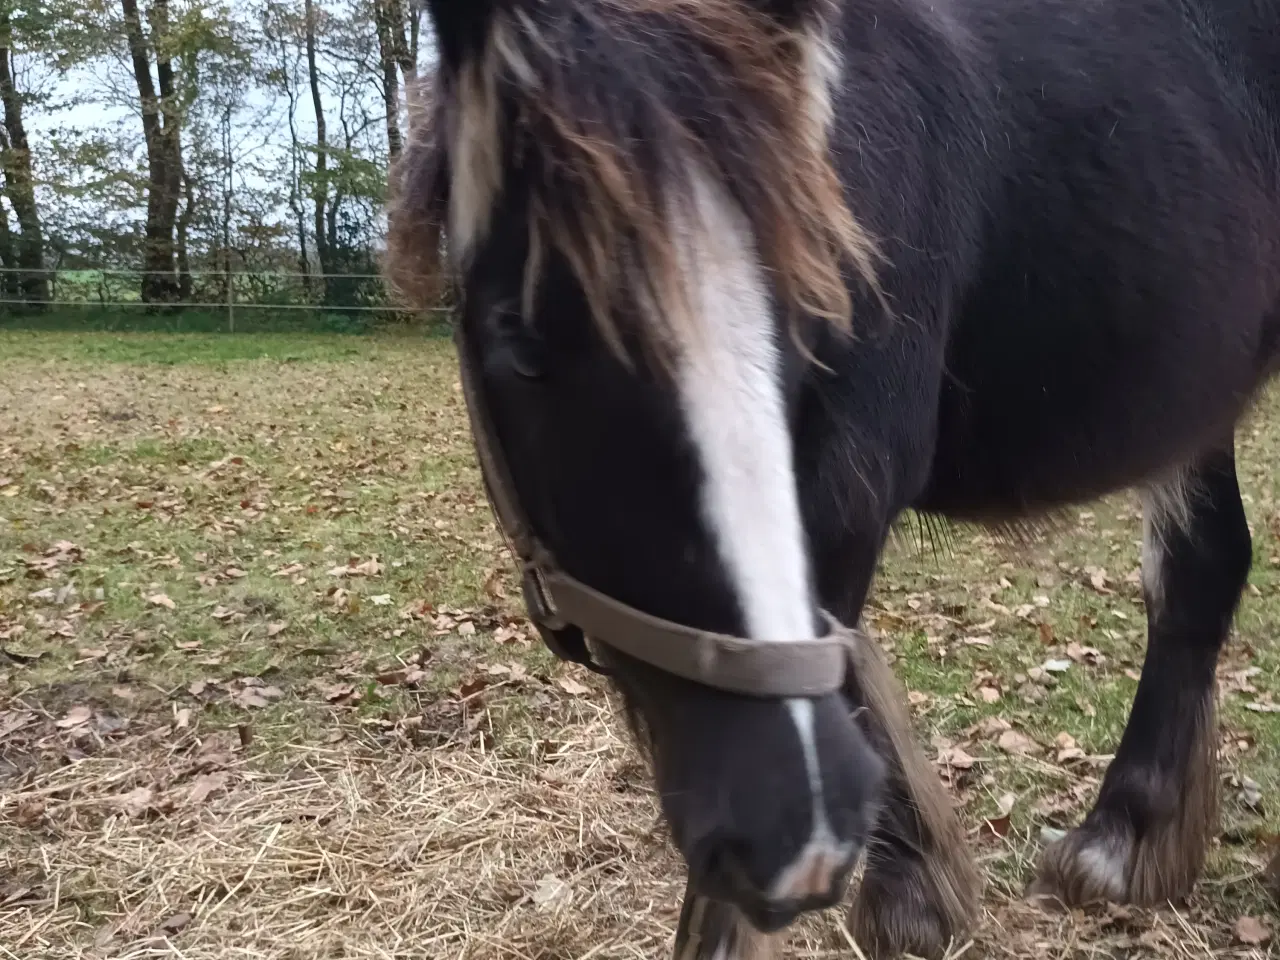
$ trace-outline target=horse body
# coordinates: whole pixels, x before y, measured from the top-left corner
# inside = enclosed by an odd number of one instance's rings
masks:
[[[856,422],[845,449],[829,455],[858,459],[864,471],[886,471],[884,513],[907,506],[973,519],[1014,518],[1148,480],[1224,439],[1273,363],[1280,312],[1280,112],[1280,86],[1258,91],[1221,47],[1244,48],[1252,33],[1207,38],[1192,16],[1166,3],[1092,4],[965,2],[937,8],[875,1],[844,6],[840,38],[845,66],[832,148],[856,214],[881,241],[890,266],[882,275],[900,319],[887,338],[851,343],[834,337],[820,356],[839,376],[810,376],[834,417]],[[1255,54],[1280,57],[1280,32],[1254,22],[1254,32],[1276,49]],[[823,505],[814,517],[839,515],[835,505]],[[868,437],[867,429],[898,436]]]
[[[1097,897],[1154,904],[1187,892],[1198,874],[1215,816],[1214,668],[1250,566],[1251,548],[1231,455],[1233,428],[1280,358],[1280,4],[1269,0],[951,0],[429,0],[442,51],[440,123],[402,161],[391,245],[400,279],[412,289],[428,268],[446,221],[465,301],[460,319],[524,508],[567,570],[602,592],[669,620],[773,643],[817,627],[819,607],[856,624],[889,529],[905,509],[1004,524],[1130,486],[1143,490],[1149,647],[1130,722],[1087,820],[1044,855],[1034,889],[1074,904]],[[843,696],[782,702],[735,697],[685,682],[621,655],[608,657],[642,741],[650,746],[664,811],[691,871],[680,935],[681,959],[742,958],[799,911],[835,902],[858,850],[871,850],[853,911],[854,932],[869,954],[938,956],[975,918],[977,880],[936,779],[903,734],[906,722],[879,667],[864,662]],[[815,317],[851,311],[853,337]],[[872,271],[862,229],[879,252]],[[652,361],[655,341],[676,359]]]

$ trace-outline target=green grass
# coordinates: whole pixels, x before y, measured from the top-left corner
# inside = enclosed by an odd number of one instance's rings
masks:
[[[65,762],[65,745],[54,722],[81,704],[145,727],[190,710],[201,730],[236,730],[248,724],[269,758],[435,709],[513,667],[547,681],[492,701],[485,749],[525,757],[532,736],[573,740],[573,729],[547,729],[534,720],[567,672],[533,638],[480,489],[449,341],[429,336],[177,335],[0,331],[0,720],[8,702],[35,705],[47,726],[6,749],[4,760],[28,773]],[[955,794],[995,888],[1012,897],[1024,881],[1043,826],[1071,826],[1087,808],[1124,724],[1145,647],[1145,615],[1136,579],[1140,522],[1135,498],[1121,495],[1067,512],[1054,529],[1014,545],[969,528],[953,528],[933,544],[909,523],[887,551],[867,616],[913,696],[918,731],[932,753],[959,747],[977,760],[972,769],[950,771]],[[1280,693],[1280,653],[1272,637],[1280,618],[1280,515],[1272,466],[1280,453],[1280,402],[1271,394],[1240,431],[1240,472],[1255,537],[1255,565],[1222,673],[1224,831],[1190,920],[1209,942],[1226,950],[1234,917],[1271,910],[1254,875],[1280,822],[1280,715],[1247,708]],[[1034,758],[1002,750],[994,718],[1032,740]],[[1230,777],[1256,780],[1265,799],[1261,815],[1239,803]],[[995,838],[981,826],[1014,797],[1007,837]],[[1071,736],[1085,756],[1059,761],[1055,740]],[[246,694],[245,678],[274,690],[261,704]],[[407,664],[422,673],[408,686],[390,675]]]
[[[248,334],[272,333],[305,336],[309,334],[361,334],[415,327],[437,335],[447,328],[439,316],[415,322],[406,315],[390,309],[370,310],[361,305],[350,308],[245,303],[235,310],[183,307],[148,307],[140,303],[102,305],[88,302],[84,304],[59,305],[43,310],[0,310],[0,332],[29,331],[48,333],[110,333],[233,334],[232,338]]]

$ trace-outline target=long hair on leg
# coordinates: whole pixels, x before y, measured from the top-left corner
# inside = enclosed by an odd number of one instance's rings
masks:
[[[853,661],[847,691],[852,704],[862,707],[873,742],[891,767],[890,789],[902,802],[887,808],[868,846],[868,867],[850,915],[851,927],[861,946],[879,958],[907,952],[926,957],[942,956],[950,942],[972,930],[979,914],[982,879],[965,843],[962,828],[940,780],[914,738],[904,691],[876,643],[861,630],[856,630],[851,648]]]

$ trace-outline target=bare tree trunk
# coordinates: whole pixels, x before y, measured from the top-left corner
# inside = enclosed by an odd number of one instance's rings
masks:
[[[327,136],[323,102],[319,82],[316,53],[317,16],[313,0],[304,0],[305,26],[305,40],[309,82],[316,122],[316,134],[317,152],[315,166],[315,181],[313,187],[315,240],[321,275],[322,294],[327,285],[323,277],[328,273],[331,259],[326,227],[329,219],[327,208],[329,186],[327,172]]]
[[[30,151],[22,116],[22,103],[14,82],[10,41],[11,31],[8,10],[6,6],[0,16],[0,98],[3,102],[4,122],[7,146],[3,153],[3,163],[8,197],[21,231],[16,243],[10,238],[17,265],[21,271],[22,298],[37,305],[49,300],[49,281],[44,269],[44,243],[35,195]]]
[[[178,291],[174,270],[174,216],[176,212],[176,198],[171,201],[169,195],[177,171],[171,171],[172,155],[162,118],[161,104],[151,76],[150,57],[136,0],[121,0],[127,40],[140,101],[144,135],[147,149],[149,174],[142,298],[144,302],[172,302]]]
[[[399,156],[402,146],[399,112],[400,105],[398,67],[401,60],[398,48],[403,42],[403,11],[397,0],[375,0],[374,13],[378,39],[383,80],[383,89],[389,157],[392,161]]]
[[[182,108],[175,88],[173,69],[168,47],[169,27],[169,0],[154,0],[150,13],[151,34],[156,53],[157,78],[159,86],[161,121],[161,141],[165,155],[165,178],[161,195],[161,227],[166,237],[174,237],[185,178],[181,144]],[[180,298],[182,282],[178,277],[174,290]],[[175,254],[185,259],[185,250],[175,248]]]
[[[225,168],[223,186],[222,236],[223,262],[225,277],[224,298],[228,308],[228,328],[234,333],[234,311],[235,289],[232,267],[231,227],[234,186],[234,173],[231,131],[232,110],[229,103],[222,118],[221,129]]]
[[[299,154],[299,140],[296,121],[297,97],[291,78],[286,47],[281,41],[281,76],[289,102],[288,121],[290,136],[290,180],[289,205],[294,217],[298,240],[299,266],[304,291],[309,295],[311,289],[306,226],[302,200]]]
[[[406,42],[402,28],[399,34],[399,60],[405,88],[405,101],[407,106],[411,108],[418,106],[418,77],[417,66],[418,62],[421,6],[421,0],[408,0],[408,16],[409,36]],[[403,13],[402,18],[399,22],[403,24]]]
[[[193,182],[189,174],[183,169],[183,186],[185,201],[182,213],[177,222],[177,260],[179,295],[181,302],[188,303],[192,301],[193,287],[193,280],[190,268],[188,239],[190,226],[194,219],[197,205]]]
[[[0,277],[0,296],[5,300],[14,300],[20,297],[19,271],[7,209],[0,203],[0,267],[4,271]],[[0,314],[10,311],[16,304],[6,303],[0,310]]]

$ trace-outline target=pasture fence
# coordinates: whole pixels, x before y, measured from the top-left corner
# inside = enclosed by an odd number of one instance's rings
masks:
[[[104,329],[155,328],[214,332],[317,329],[357,332],[392,326],[448,325],[449,308],[444,305],[423,315],[396,304],[379,273],[362,272],[308,273],[273,270],[193,270],[181,275],[166,272],[161,275],[172,280],[171,295],[159,301],[143,299],[144,280],[156,272],[123,268],[54,268],[39,270],[0,266],[0,325],[76,327]]]

